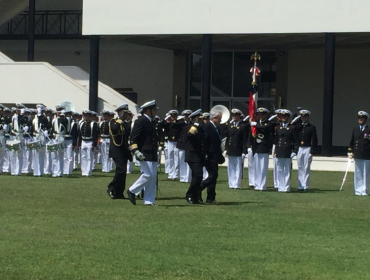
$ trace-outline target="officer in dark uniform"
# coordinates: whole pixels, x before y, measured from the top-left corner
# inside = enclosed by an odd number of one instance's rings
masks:
[[[358,125],[353,129],[351,138],[348,150],[348,156],[350,161],[354,158],[355,165],[354,182],[354,189],[355,195],[362,196],[367,196],[369,193],[369,180],[370,158],[370,127],[366,123],[367,119],[369,118],[369,114],[364,111],[358,111]]]
[[[205,158],[203,148],[203,142],[204,136],[202,128],[199,125],[198,120],[201,113],[201,109],[199,109],[190,114],[191,121],[190,125],[185,128],[186,133],[185,136],[185,161],[189,166],[191,170],[191,174],[192,178],[189,188],[186,194],[186,199],[188,203],[193,204],[199,204],[199,198],[200,186],[202,181],[203,175],[203,169],[205,162]]]
[[[240,119],[242,112],[238,109],[235,108],[231,110],[232,118],[230,122],[226,124],[225,129],[226,142],[225,143],[226,152],[228,157],[228,166],[227,170],[228,174],[228,183],[230,189],[240,189],[241,185],[243,164],[242,163],[247,152],[247,133],[244,125]]]
[[[279,115],[281,119],[281,124],[277,127],[275,139],[275,148],[276,164],[278,191],[281,192],[290,192],[290,184],[291,162],[296,155],[298,151],[298,136],[297,131],[295,126],[289,123],[289,119],[291,115],[290,111],[286,109],[281,109]]]
[[[130,138],[130,147],[137,160],[141,161],[141,175],[137,181],[127,190],[128,198],[135,206],[136,202],[135,194],[141,192],[145,187],[145,191],[143,201],[144,205],[150,205],[154,206],[157,177],[158,151],[158,138],[157,131],[153,122],[153,119],[156,115],[158,107],[156,106],[155,99],[151,101],[147,102],[141,106],[142,112],[142,116],[135,121]]]
[[[253,159],[254,173],[254,182],[255,190],[265,191],[267,187],[266,182],[267,182],[268,162],[269,160],[268,155],[272,148],[274,138],[274,128],[267,119],[267,115],[270,113],[268,109],[261,107],[257,109],[257,117],[258,121],[254,125],[256,128],[256,134],[254,138],[251,132],[248,140],[252,149],[254,160]]]
[[[296,125],[298,135],[298,139],[299,147],[297,156],[298,174],[298,190],[307,190],[309,186],[310,174],[310,169],[312,161],[312,156],[316,153],[318,141],[316,127],[309,122],[309,117],[311,112],[307,110],[300,110],[299,112],[301,119]]]
[[[129,117],[128,110],[128,104],[122,104],[121,106],[117,107],[116,111],[119,117],[111,120],[108,126],[108,130],[111,137],[111,140],[109,148],[109,155],[114,161],[116,165],[116,171],[113,180],[109,183],[107,191],[108,195],[113,199],[123,199],[126,181],[127,165],[127,161],[128,159],[132,161],[132,156],[128,146],[129,132],[128,126],[126,121]]]

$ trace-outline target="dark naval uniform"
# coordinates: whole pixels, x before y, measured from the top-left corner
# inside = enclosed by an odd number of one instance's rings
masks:
[[[240,189],[242,177],[244,156],[247,152],[247,134],[246,129],[244,124],[240,122],[236,122],[236,123],[232,121],[225,126],[225,134],[226,138],[225,147],[227,153],[228,159],[228,178],[229,188],[234,189]]]
[[[141,162],[141,168],[142,174],[135,183],[131,186],[127,192],[130,200],[133,204],[136,204],[133,194],[137,194],[145,188],[143,203],[149,205],[153,205],[155,201],[155,193],[157,181],[158,148],[158,139],[157,130],[151,119],[147,115],[143,114],[143,116],[135,120],[134,126],[130,138],[130,148],[138,160],[144,158]]]
[[[351,139],[348,150],[348,154],[350,158],[354,158],[355,165],[354,182],[354,187],[355,195],[364,196],[369,195],[369,180],[370,158],[370,127],[365,124],[364,125],[355,127],[352,131]]]
[[[203,175],[203,167],[205,164],[205,159],[203,147],[204,134],[202,129],[198,124],[193,124],[186,127],[185,130],[186,132],[185,137],[185,161],[190,167],[192,176],[190,185],[188,190],[186,194],[186,200],[190,203],[199,203],[199,198],[200,186],[202,181]]]
[[[111,136],[111,140],[109,148],[109,155],[114,161],[116,165],[116,171],[113,180],[109,183],[108,187],[107,192],[113,199],[117,199],[124,198],[123,193],[125,189],[127,166],[127,159],[133,160],[128,146],[129,132],[127,124],[119,118],[110,121],[110,128],[109,132]]]
[[[274,137],[274,126],[267,120],[262,120],[257,122],[256,126],[256,134],[253,138],[251,131],[248,139],[249,145],[247,145],[251,147],[253,155],[254,180],[254,184],[255,190],[266,190],[267,188],[266,181],[267,183],[268,163],[269,160],[268,155],[272,148]]]
[[[297,131],[295,126],[288,123],[283,125],[283,123],[278,125],[276,129],[275,143],[276,165],[277,171],[276,169],[277,183],[278,191],[283,192],[290,192],[290,176],[291,162],[291,158],[295,156],[298,151],[298,136]]]
[[[299,147],[297,156],[298,174],[298,190],[307,190],[309,186],[310,174],[310,168],[312,161],[312,157],[316,152],[317,148],[318,140],[316,129],[316,127],[310,123],[305,123],[299,122],[296,126],[298,137],[298,143]]]

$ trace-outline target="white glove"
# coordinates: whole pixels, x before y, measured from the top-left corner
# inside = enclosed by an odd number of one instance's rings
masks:
[[[136,150],[134,154],[136,158],[140,161],[142,161],[146,158],[145,157],[139,150]]]
[[[26,133],[29,129],[28,125],[27,127],[26,125],[24,128],[23,126],[23,131]]]
[[[273,158],[276,158],[276,153],[272,153]]]
[[[8,125],[6,124],[3,125],[3,130],[6,131],[8,130]]]
[[[247,149],[248,154],[252,153],[252,149],[250,148]]]
[[[349,159],[353,159],[353,153],[347,153]]]
[[[247,155],[243,153],[242,156],[242,160],[244,160],[246,156]]]
[[[227,151],[224,151],[223,154],[224,157],[228,156],[227,155]]]
[[[251,122],[250,125],[252,126],[256,126],[257,124],[257,122]]]
[[[44,131],[44,136],[47,137],[48,137],[48,131]]]
[[[161,152],[163,150],[162,146],[159,146],[158,148],[158,152]]]
[[[290,158],[294,158],[296,155],[297,154],[293,152],[293,154],[292,152]]]
[[[42,109],[41,108],[37,108],[37,116],[41,116],[42,112]]]

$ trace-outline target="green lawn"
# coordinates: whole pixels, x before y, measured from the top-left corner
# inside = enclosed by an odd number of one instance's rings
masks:
[[[246,188],[247,180],[243,180],[244,189],[238,191],[227,189],[226,168],[221,168],[217,189],[217,199],[220,205],[188,205],[183,198],[188,184],[170,181],[161,173],[159,179],[162,196],[155,202],[159,207],[142,206],[140,199],[135,207],[127,200],[111,200],[106,193],[106,187],[113,175],[94,172],[92,178],[80,178],[80,172],[75,172],[73,176],[66,178],[35,178],[31,176],[12,177],[4,174],[0,176],[1,187],[0,206],[0,279],[204,279],[370,279],[369,265],[370,261],[370,198],[353,196],[353,173],[349,174],[343,192],[338,192],[344,173],[332,172],[312,172],[310,193],[299,193],[295,191],[297,183],[295,171],[292,178],[293,193],[276,193],[272,188],[272,172],[269,176],[269,191],[257,192]],[[134,174],[128,175],[127,186],[133,183],[139,175],[136,168]]]

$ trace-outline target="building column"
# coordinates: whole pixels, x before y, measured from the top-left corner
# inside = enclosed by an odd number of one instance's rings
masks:
[[[35,0],[29,0],[29,8],[28,27],[28,61],[34,61],[34,55],[35,35]]]
[[[211,101],[211,91],[210,93],[211,85],[211,71],[212,49],[212,35],[210,34],[205,34],[202,38],[202,66],[201,85],[202,89],[201,94],[201,109],[205,112],[209,112],[211,108],[210,109]]]
[[[93,35],[90,39],[90,66],[89,87],[89,110],[97,111],[98,109],[98,92],[99,70],[99,36],[95,35]]]
[[[331,33],[327,33],[325,36],[325,55],[324,78],[324,88],[323,111],[323,120],[322,143],[322,156],[332,156],[332,146],[333,124],[333,113],[334,91],[334,84],[335,50],[335,34]]]

